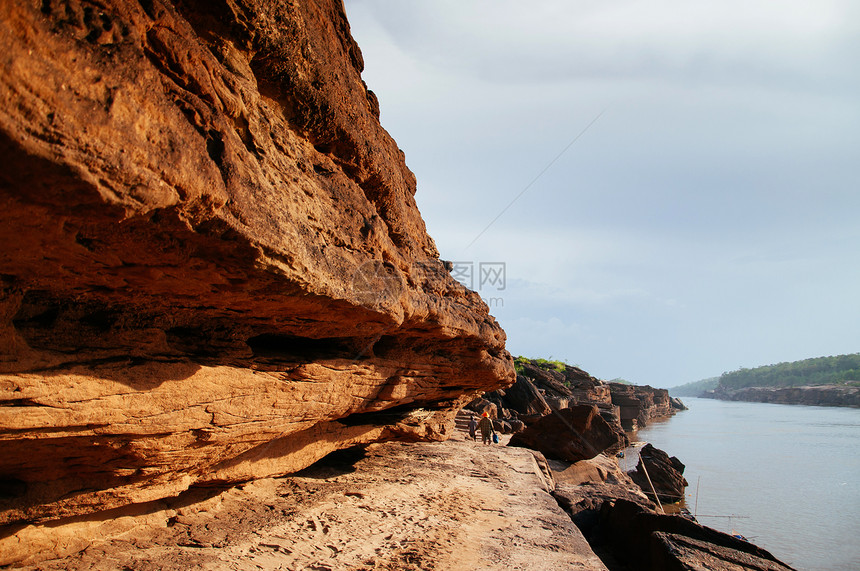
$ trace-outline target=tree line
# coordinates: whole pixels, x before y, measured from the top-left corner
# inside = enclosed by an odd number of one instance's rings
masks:
[[[783,387],[813,385],[860,385],[860,353],[812,358],[798,361],[781,363],[748,369],[744,368],[735,371],[725,372],[719,377],[719,386],[728,389],[737,389],[747,387]]]

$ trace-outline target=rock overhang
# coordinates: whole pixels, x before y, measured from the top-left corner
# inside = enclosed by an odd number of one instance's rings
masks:
[[[71,0],[51,3],[5,2],[0,9],[0,37],[8,48],[0,59],[0,149],[4,165],[0,177],[0,279],[0,437],[4,451],[0,463],[0,523],[39,522],[149,501],[206,483],[238,481],[296,471],[335,449],[390,438],[444,438],[454,410],[477,394],[511,383],[515,376],[503,333],[478,295],[461,286],[446,272],[414,202],[415,180],[396,144],[379,124],[377,99],[361,80],[362,54],[351,37],[341,2],[146,2]]]

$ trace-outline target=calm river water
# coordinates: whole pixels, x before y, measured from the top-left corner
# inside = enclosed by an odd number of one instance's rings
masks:
[[[785,562],[804,571],[860,571],[860,409],[732,402],[684,397],[683,401],[690,408],[662,422],[653,422],[635,435],[635,440],[646,441],[680,459],[686,466],[685,475],[688,483],[686,503],[691,512],[695,510],[701,523],[723,531],[740,533]]]

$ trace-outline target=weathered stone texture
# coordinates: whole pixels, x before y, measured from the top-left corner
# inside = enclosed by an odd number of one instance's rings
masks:
[[[639,460],[635,471],[630,472],[630,477],[643,491],[648,497],[654,499],[654,492],[661,503],[675,503],[684,499],[685,488],[689,485],[683,475],[686,466],[676,457],[669,457],[667,453],[653,446],[649,442],[639,451]]]
[[[508,446],[525,447],[540,451],[550,458],[570,462],[590,459],[605,451],[613,452],[619,450],[628,444],[628,439],[620,428],[607,422],[600,414],[596,405],[584,404],[554,411],[512,436]]]
[[[610,382],[612,404],[619,407],[620,421],[625,430],[634,431],[647,425],[650,420],[657,418],[672,416],[679,408],[674,404],[666,389],[653,388],[649,386],[639,386]]]
[[[469,407],[481,413],[483,404],[491,405],[503,419],[514,412],[527,424],[533,423],[551,412],[586,404],[595,406],[606,422],[621,429],[632,431],[644,426],[653,419],[667,417],[686,408],[680,400],[671,398],[667,390],[599,380],[578,367],[548,363],[537,360],[517,359],[517,366],[520,371],[514,384],[507,388],[483,394],[483,400],[470,403]]]
[[[242,480],[294,471],[338,448],[388,438],[443,438],[455,410],[478,394],[513,382],[514,374],[502,332],[479,297],[448,276],[415,205],[416,182],[394,140],[380,127],[378,102],[360,78],[363,61],[338,0],[266,2],[253,0],[175,1],[80,0],[48,1],[8,0],[0,8],[0,328],[0,524],[38,522],[171,496],[193,485]]]

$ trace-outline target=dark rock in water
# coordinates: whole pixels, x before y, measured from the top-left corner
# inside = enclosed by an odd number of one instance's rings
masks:
[[[592,458],[606,450],[614,451],[627,445],[627,437],[622,431],[606,422],[601,416],[596,406],[590,405],[577,405],[570,408],[555,411],[527,427],[524,431],[514,434],[509,445],[529,448],[540,451],[550,458],[571,462]]]
[[[792,568],[776,559],[771,553],[753,544],[699,524],[692,520],[681,516],[657,514],[636,502],[620,499],[614,502],[606,502],[602,505],[599,520],[599,536],[592,538],[592,544],[598,551],[607,550],[618,560],[637,571],[695,570],[730,571],[788,571]]]
[[[631,490],[628,482],[610,479],[605,482],[573,486],[559,483],[553,492],[555,499],[568,514],[609,569],[621,571],[679,571],[683,570],[736,571],[787,571],[791,569],[764,549],[735,537],[701,525],[688,516],[658,514],[655,510],[656,506],[640,494]]]
[[[669,401],[672,408],[678,410],[688,410],[688,407],[682,402],[680,398],[676,397],[670,397]]]
[[[649,497],[653,498],[653,494],[646,475],[646,470],[660,501],[664,503],[676,503],[684,498],[684,489],[688,484],[683,475],[685,467],[676,457],[669,457],[667,453],[654,447],[650,444],[646,444],[640,452],[639,462],[635,471],[630,473],[631,477]]]
[[[762,557],[681,535],[661,532],[654,532],[651,541],[651,550],[653,558],[651,569],[657,570],[674,569],[706,569],[716,571],[737,571],[741,570],[760,571],[771,571],[788,570],[792,567],[770,557]]]

